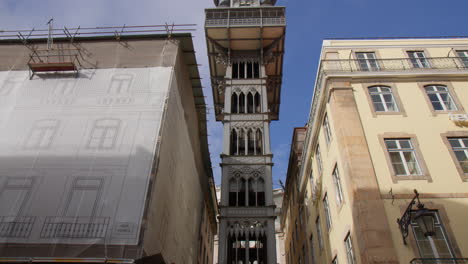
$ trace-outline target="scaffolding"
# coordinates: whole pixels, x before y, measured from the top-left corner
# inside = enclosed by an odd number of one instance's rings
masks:
[[[127,35],[137,35],[166,34],[168,39],[172,38],[173,33],[195,31],[196,24],[169,24],[155,25],[129,26],[125,25],[121,26],[97,27],[80,27],[70,28],[64,27],[59,29],[53,28],[53,18],[47,22],[48,29],[38,29],[0,30],[0,41],[5,40],[9,40],[18,38],[30,52],[30,57],[28,64],[31,79],[38,73],[70,73],[77,77],[79,76],[79,70],[82,65],[80,61],[83,51],[78,43],[75,41],[77,37],[93,37],[112,36],[118,41],[123,43],[123,37]],[[47,38],[47,48],[39,49],[39,46],[34,39],[43,39]],[[54,39],[70,43],[69,47],[65,48],[62,46],[54,44]]]

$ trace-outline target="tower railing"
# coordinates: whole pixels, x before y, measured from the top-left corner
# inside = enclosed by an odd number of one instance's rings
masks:
[[[257,8],[231,9],[218,9],[220,8],[206,10],[206,21],[205,25],[208,27],[224,27],[228,25],[239,26],[258,26],[262,25],[273,26],[285,26],[286,22],[285,17],[285,11],[284,7],[259,7]]]

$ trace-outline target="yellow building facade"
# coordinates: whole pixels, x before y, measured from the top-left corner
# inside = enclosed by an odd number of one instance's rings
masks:
[[[312,102],[300,171],[297,176],[299,197],[297,203],[303,204],[307,211],[304,225],[302,234],[307,242],[307,253],[286,244],[286,259],[294,259],[287,263],[298,263],[299,257],[309,263],[466,263],[468,254],[468,229],[466,225],[468,218],[468,121],[468,39],[460,38],[432,39],[324,40],[320,63]],[[418,220],[418,208],[423,208],[434,222],[427,231]],[[283,210],[283,228],[295,228],[291,212]],[[416,198],[415,189],[420,194]],[[294,233],[285,231],[286,235]]]

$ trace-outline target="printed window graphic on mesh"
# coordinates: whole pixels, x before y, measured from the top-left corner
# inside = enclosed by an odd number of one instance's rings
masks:
[[[49,149],[53,142],[58,128],[60,124],[58,120],[50,119],[45,119],[43,120],[39,120],[35,122],[24,144],[24,149]]]
[[[116,94],[129,93],[133,79],[133,75],[129,74],[117,74],[112,77],[109,87],[108,92],[110,94]]]
[[[95,121],[90,136],[87,146],[88,149],[94,149],[99,150],[112,149],[115,147],[117,139],[121,124],[121,121],[118,119],[101,119]]]

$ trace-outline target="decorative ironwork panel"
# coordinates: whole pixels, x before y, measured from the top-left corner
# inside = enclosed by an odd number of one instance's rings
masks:
[[[0,218],[0,237],[19,238],[27,238],[30,236],[33,225],[35,221],[35,216],[30,216],[10,217],[4,216]]]
[[[47,217],[43,226],[41,233],[41,238],[104,238],[106,234],[109,224],[110,217]]]

